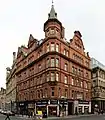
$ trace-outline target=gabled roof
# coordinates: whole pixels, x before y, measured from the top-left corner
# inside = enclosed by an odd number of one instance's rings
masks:
[[[34,40],[34,36],[33,38],[32,34],[30,34],[28,43],[28,47]]]

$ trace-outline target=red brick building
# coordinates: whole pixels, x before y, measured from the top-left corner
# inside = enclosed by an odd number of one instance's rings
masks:
[[[75,31],[73,37],[70,41],[66,41],[64,36],[65,32],[61,22],[57,19],[57,14],[54,9],[54,8],[53,4],[51,10],[48,15],[48,19],[44,24],[44,26],[45,38],[39,41],[36,39],[31,35],[30,35],[28,43],[28,47],[22,46],[18,48],[17,59],[17,64],[16,62],[17,68],[16,72],[17,80],[17,107],[19,112],[23,114],[27,114],[31,112],[36,112],[36,110],[41,109],[42,111],[46,111],[48,116],[52,115],[53,116],[57,116],[61,114],[62,106],[66,115],[74,114],[76,111],[80,113],[92,112],[91,111],[91,79],[90,62],[90,58],[88,54],[84,52],[84,47],[81,34],[79,31]]]

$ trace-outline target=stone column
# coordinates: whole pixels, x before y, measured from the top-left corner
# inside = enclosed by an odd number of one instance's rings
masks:
[[[77,113],[78,111],[78,101],[76,99],[74,102],[74,115],[76,111],[76,107],[77,109]]]
[[[66,116],[68,116],[68,105],[66,105]]]
[[[89,102],[89,113],[91,113],[91,102]]]
[[[84,113],[84,106],[82,106],[82,113]]]
[[[35,104],[35,112],[34,110],[36,116],[36,102]]]
[[[48,115],[48,104],[47,106],[47,117]]]
[[[57,105],[57,116],[59,116],[59,105]]]

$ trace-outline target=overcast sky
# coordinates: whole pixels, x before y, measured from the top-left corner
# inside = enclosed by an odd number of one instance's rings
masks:
[[[52,0],[0,0],[0,40],[1,44],[0,51],[0,87],[5,87],[6,80],[5,82],[6,74],[6,67],[11,67],[12,63],[12,55],[13,51],[17,52],[18,46],[25,45],[23,44],[27,45],[30,32],[36,38],[40,40],[40,39],[44,38],[43,26],[44,22],[48,19],[48,13],[50,12]],[[71,39],[73,36],[75,30],[79,30],[81,33],[83,37],[82,37],[85,48],[85,50],[89,52],[90,53],[90,57],[94,57],[95,58],[104,64],[105,64],[105,12],[105,0],[54,0],[54,6],[57,13],[58,14],[58,18],[62,23],[65,28],[65,36],[67,40]]]

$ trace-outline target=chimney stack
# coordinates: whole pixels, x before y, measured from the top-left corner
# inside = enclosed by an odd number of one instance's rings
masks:
[[[16,57],[16,52],[13,52],[13,63],[15,61]]]
[[[62,34],[61,32],[62,38],[65,38],[65,29],[66,28],[62,27]]]

